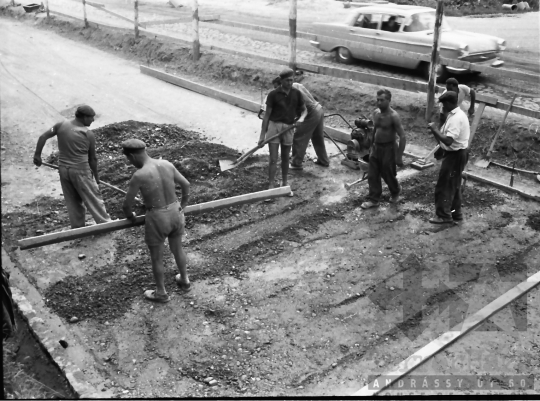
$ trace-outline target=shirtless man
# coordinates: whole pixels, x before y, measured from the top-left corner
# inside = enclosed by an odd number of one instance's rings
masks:
[[[147,210],[145,218],[145,240],[150,252],[152,267],[157,289],[145,291],[144,296],[149,300],[164,303],[171,299],[165,290],[163,256],[165,238],[169,239],[169,246],[173,254],[180,273],[175,276],[175,280],[182,291],[187,292],[191,289],[186,267],[186,255],[182,247],[181,238],[184,231],[185,221],[183,211],[188,202],[190,184],[176,169],[171,163],[165,160],[156,160],[147,155],[145,143],[137,139],[129,139],[122,143],[123,152],[129,162],[138,169],[132,176],[123,206],[123,210],[127,218],[134,222],[136,217],[132,210],[132,205],[136,195],[140,191]],[[180,185],[182,193],[181,204],[178,200],[175,191],[175,184]]]
[[[369,157],[369,162],[368,179],[369,189],[368,200],[361,205],[362,209],[367,209],[379,206],[380,198],[382,194],[382,189],[381,176],[387,184],[391,194],[391,203],[398,203],[401,190],[396,177],[397,173],[396,168],[396,164],[401,167],[403,166],[402,158],[406,143],[406,136],[400,121],[398,113],[390,107],[391,93],[388,89],[380,89],[377,93],[377,105],[380,111],[375,111],[373,115],[374,127],[374,138]],[[396,133],[399,137],[399,146],[396,152]]]

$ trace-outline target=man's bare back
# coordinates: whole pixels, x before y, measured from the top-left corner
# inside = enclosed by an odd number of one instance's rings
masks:
[[[150,209],[169,205],[177,200],[177,196],[175,192],[175,182],[177,182],[175,174],[181,175],[170,162],[163,160],[150,159],[143,167],[136,171],[132,178],[133,184],[137,186],[141,193],[146,207]]]

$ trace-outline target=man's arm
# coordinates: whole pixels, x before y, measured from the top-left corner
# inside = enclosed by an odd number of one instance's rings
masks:
[[[392,116],[394,125],[396,132],[399,137],[399,145],[396,156],[396,163],[399,167],[403,167],[403,161],[402,159],[406,144],[406,135],[401,123],[399,115],[394,112]]]
[[[42,162],[41,156],[43,148],[45,145],[47,140],[57,135],[57,128],[60,123],[58,123],[50,129],[45,132],[39,137],[36,148],[34,156],[33,161],[36,166],[41,166]]]
[[[135,174],[129,182],[129,187],[124,200],[122,208],[125,215],[127,219],[129,219],[134,224],[136,216],[132,211],[132,205],[138,192],[140,188],[140,184],[138,179]]]
[[[299,123],[305,122],[304,121],[308,113],[307,108],[305,105],[306,104],[302,104],[301,112],[300,116],[296,122]]]
[[[99,185],[98,168],[97,164],[97,160],[95,144],[95,137],[93,132],[89,130],[88,129],[87,134],[89,140],[88,161],[91,169],[93,173],[97,184]]]
[[[262,123],[260,138],[258,143],[259,147],[264,141],[266,133],[268,128],[270,115],[272,114],[272,108],[267,102],[267,107],[265,113]]]
[[[188,180],[173,166],[174,172],[174,180],[175,184],[178,184],[181,188],[182,193],[181,206],[183,210],[188,205],[190,184]]]
[[[471,88],[470,91],[470,107],[468,112],[469,116],[472,116],[474,114],[475,110],[476,93],[474,89]]]
[[[429,123],[428,126],[435,138],[440,142],[447,146],[451,146],[451,145],[454,141],[455,140],[451,137],[447,136],[443,136],[442,134],[436,126],[435,123]],[[451,127],[449,127],[450,131]]]

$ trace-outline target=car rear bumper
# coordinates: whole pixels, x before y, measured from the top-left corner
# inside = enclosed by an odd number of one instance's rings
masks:
[[[504,61],[497,58],[498,59],[485,60],[487,61],[472,63],[475,65],[487,66],[490,67],[497,68],[501,67],[504,63]],[[446,69],[451,72],[455,74],[466,74],[472,72],[470,69],[465,69],[447,66],[446,65]]]

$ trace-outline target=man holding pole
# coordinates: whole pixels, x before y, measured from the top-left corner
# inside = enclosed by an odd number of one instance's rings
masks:
[[[41,154],[47,140],[58,135],[59,163],[59,175],[71,225],[71,228],[85,227],[85,214],[87,207],[97,224],[105,223],[111,220],[107,212],[98,187],[99,181],[94,133],[88,128],[94,120],[95,112],[90,106],[84,105],[77,108],[75,115],[75,119],[58,123],[39,137],[33,161],[36,166],[42,166]]]
[[[268,142],[270,155],[269,168],[269,190],[275,187],[275,176],[277,169],[277,160],[281,144],[281,151],[282,186],[288,186],[287,180],[289,165],[289,156],[293,140],[293,131],[295,122],[298,116],[297,123],[302,123],[307,115],[307,110],[300,91],[297,89],[293,88],[294,70],[287,68],[280,73],[281,85],[276,89],[270,92],[266,101],[266,111],[263,119],[260,137],[258,144],[262,146],[265,141],[281,132],[283,132],[280,136]]]
[[[132,176],[123,206],[123,210],[127,218],[134,222],[136,217],[132,210],[132,205],[136,195],[140,191],[147,210],[145,217],[145,241],[149,249],[154,277],[156,282],[156,290],[146,290],[144,294],[145,298],[152,301],[164,303],[169,302],[170,298],[166,291],[164,281],[164,267],[163,260],[164,242],[167,237],[170,249],[174,256],[180,274],[175,275],[175,280],[181,290],[188,293],[191,289],[186,266],[186,255],[183,249],[181,240],[184,232],[185,220],[183,210],[188,204],[190,183],[169,161],[152,159],[146,152],[146,144],[138,139],[129,139],[122,143],[123,152],[129,162],[138,169]],[[178,201],[175,190],[175,183],[181,187],[182,195],[181,202]]]
[[[463,110],[463,111],[468,110],[468,115],[473,117],[475,110],[475,106],[476,94],[475,90],[471,88],[466,85],[461,84],[454,78],[448,78],[446,81],[446,88],[443,94],[449,91],[453,91],[458,95],[457,100],[457,106]],[[446,120],[448,114],[444,110],[443,104],[441,102],[440,115],[440,128]],[[470,105],[467,109],[463,102],[466,96],[470,96]]]
[[[448,91],[438,98],[448,116],[440,131],[434,123],[429,123],[428,127],[441,146],[442,162],[438,180],[435,189],[435,216],[428,221],[434,224],[452,223],[463,219],[461,208],[462,198],[461,186],[462,182],[462,173],[468,161],[468,145],[470,133],[469,121],[466,115],[458,106],[458,95],[452,91]]]

